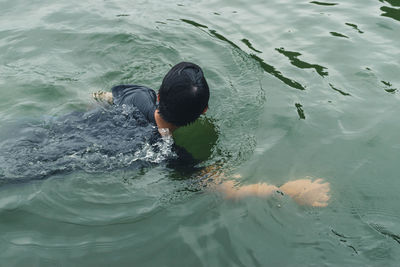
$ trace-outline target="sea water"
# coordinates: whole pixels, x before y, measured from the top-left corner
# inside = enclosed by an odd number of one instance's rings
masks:
[[[398,160],[400,155],[399,125],[400,77],[400,4],[397,0],[331,1],[226,0],[220,1],[130,1],[122,0],[94,1],[2,0],[0,20],[0,142],[3,153],[0,158],[0,266],[213,266],[397,266],[400,259],[400,221]],[[69,114],[89,114],[100,107],[90,97],[91,92],[126,83],[145,85],[158,90],[163,77],[172,66],[181,61],[193,61],[202,67],[210,87],[211,97],[207,114],[199,122],[175,132],[175,142],[186,148],[199,162],[199,171],[182,173],[162,163],[170,154],[169,143],[159,143],[157,148],[144,138],[135,151],[138,129],[132,127],[130,113],[105,111],[102,132],[91,131],[90,124],[81,119],[66,122],[60,119]],[[227,200],[211,186],[223,180],[234,180],[238,186],[261,182],[277,185],[306,176],[325,179],[331,186],[329,206],[322,208],[301,207],[288,197],[275,195],[266,199],[248,198],[237,201]],[[113,142],[112,135],[116,133],[122,142]],[[18,176],[22,182],[13,183]]]

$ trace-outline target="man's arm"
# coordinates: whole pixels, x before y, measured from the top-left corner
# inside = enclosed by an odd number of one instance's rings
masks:
[[[314,182],[310,179],[300,179],[298,180],[290,181],[279,187],[262,183],[240,186],[235,186],[234,181],[227,181],[217,186],[217,190],[223,193],[226,198],[231,199],[239,199],[250,196],[263,197],[267,197],[276,191],[280,191],[292,197],[298,204],[319,207],[324,207],[328,205],[330,186],[329,182],[325,182],[321,179],[316,179]]]
[[[231,181],[226,181],[221,184],[217,186],[217,190],[223,193],[227,199],[238,199],[251,196],[266,197],[270,195],[280,189],[273,185],[269,185],[265,183],[251,184],[250,185],[236,186],[235,185],[234,181],[230,180]]]

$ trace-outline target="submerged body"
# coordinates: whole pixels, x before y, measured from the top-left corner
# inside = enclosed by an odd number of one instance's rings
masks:
[[[28,181],[34,179],[40,179],[64,172],[70,172],[76,170],[83,170],[89,172],[101,172],[124,168],[133,168],[137,169],[149,167],[155,164],[164,164],[181,171],[192,172],[196,170],[195,166],[197,162],[183,149],[173,144],[172,137],[161,137],[155,122],[154,113],[156,106],[156,96],[153,90],[144,86],[130,85],[121,85],[113,88],[115,99],[118,104],[106,107],[98,107],[87,112],[78,111],[59,117],[36,122],[30,122],[19,126],[13,138],[9,138],[0,144],[0,184]]]

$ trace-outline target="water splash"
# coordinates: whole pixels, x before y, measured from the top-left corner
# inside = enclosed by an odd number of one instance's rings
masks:
[[[177,157],[176,153],[172,152],[173,142],[172,136],[160,137],[155,126],[149,123],[137,109],[125,106],[117,106],[107,109],[101,108],[87,112],[74,112],[64,116],[26,125],[19,130],[15,137],[9,136],[0,146],[0,184],[6,181],[12,182],[43,178],[54,174],[76,170],[83,170],[89,172],[96,172],[121,168],[139,168],[162,162]]]

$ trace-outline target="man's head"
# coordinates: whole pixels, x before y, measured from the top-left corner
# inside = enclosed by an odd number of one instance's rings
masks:
[[[209,98],[209,88],[202,71],[198,65],[187,62],[181,62],[172,68],[163,79],[159,92],[159,113],[164,120],[177,126],[184,126],[195,121],[199,116],[207,110]]]

